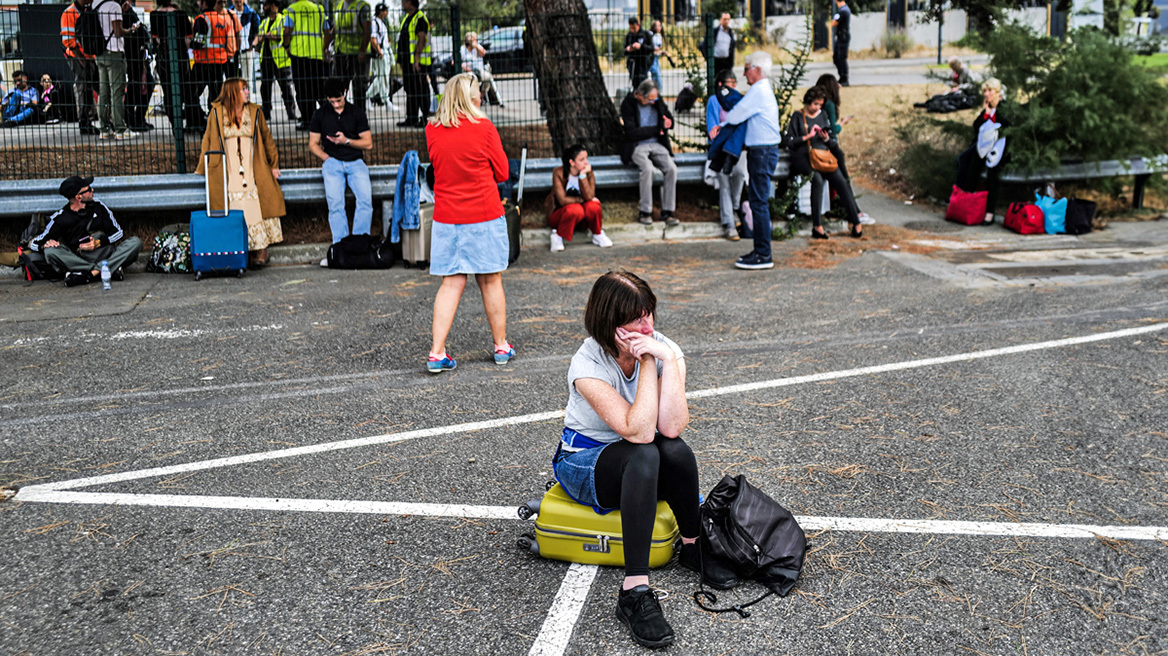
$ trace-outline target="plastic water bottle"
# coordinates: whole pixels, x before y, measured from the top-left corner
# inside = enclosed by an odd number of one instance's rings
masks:
[[[103,291],[111,291],[111,272],[108,266],[108,262],[104,260],[100,262],[100,272]]]

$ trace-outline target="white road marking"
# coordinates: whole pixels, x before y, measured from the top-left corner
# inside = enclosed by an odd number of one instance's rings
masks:
[[[462,433],[553,420],[564,416],[561,410],[367,437],[175,465],[29,486],[21,490],[65,490],[210,469],[403,441],[419,438]],[[687,399],[698,399],[794,385],[941,365],[1070,346],[1146,334],[1168,329],[1168,322],[1084,336],[1019,345],[1001,348],[824,373],[782,378],[759,382],[700,390],[687,393]]]
[[[220,335],[229,333],[250,332],[283,329],[283,325],[257,325],[220,330],[198,329],[172,329],[123,331],[107,336],[99,334],[83,332],[51,337],[42,337],[20,338],[13,340],[11,346],[24,346],[48,342],[58,345],[64,342],[72,341],[91,342],[105,339],[113,341],[119,341],[127,339],[189,339],[211,334]]]
[[[529,656],[561,656],[567,647],[598,570],[598,566],[573,563],[569,568],[537,637],[529,652]]]
[[[225,510],[245,510],[418,516],[504,520],[518,520],[517,505],[497,506],[352,500],[153,494],[139,494],[61,491],[30,487],[19,490],[15,500],[25,502],[83,505],[110,505],[201,508]],[[1102,537],[1119,540],[1168,540],[1168,527],[1153,526],[1147,527],[1129,526],[905,519],[800,516],[795,517],[804,531],[832,530],[862,532],[1051,538],[1089,538]]]

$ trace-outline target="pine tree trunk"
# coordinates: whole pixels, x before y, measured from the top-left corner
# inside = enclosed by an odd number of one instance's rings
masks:
[[[591,155],[619,154],[623,136],[618,112],[609,94],[600,68],[589,16],[582,0],[525,0],[530,55],[546,109],[546,119],[556,153],[575,143],[583,144]]]

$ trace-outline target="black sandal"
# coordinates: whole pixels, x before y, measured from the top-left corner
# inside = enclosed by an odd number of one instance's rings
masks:
[[[813,229],[811,233],[811,239],[819,239],[826,240],[830,238],[823,228],[820,228],[821,232],[817,232]]]
[[[851,224],[850,236],[853,238],[859,239],[863,237],[863,233],[859,226],[861,224]]]

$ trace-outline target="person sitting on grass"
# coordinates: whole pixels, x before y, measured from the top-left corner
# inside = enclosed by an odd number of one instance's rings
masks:
[[[91,282],[100,279],[100,262],[106,261],[115,281],[124,280],[123,267],[135,262],[142,248],[142,240],[137,237],[126,237],[110,209],[93,196],[92,177],[71,176],[61,183],[58,192],[69,201],[62,209],[51,215],[44,231],[30,242],[30,249],[43,252],[46,261],[59,271],[66,271],[65,284],[70,287]]]
[[[620,509],[626,573],[617,600],[617,616],[629,629],[635,642],[654,649],[672,644],[675,636],[649,583],[649,555],[659,499],[666,501],[676,518],[682,541],[679,564],[702,574],[704,584],[724,591],[738,584],[735,574],[712,558],[702,560],[697,542],[700,532],[697,461],[691,448],[680,436],[690,420],[685,391],[686,369],[683,353],[676,343],[655,330],[657,299],[647,282],[629,271],[610,271],[596,279],[584,309],[584,324],[589,336],[573,356],[568,371],[569,395],[564,417],[564,427],[552,462],[556,480],[573,500],[604,513],[608,509]]]
[[[579,143],[565,149],[562,156],[563,166],[553,169],[553,187],[545,202],[545,211],[548,216],[548,224],[552,231],[550,238],[550,251],[555,252],[565,250],[564,241],[571,241],[576,225],[583,221],[592,233],[592,243],[603,248],[612,247],[612,241],[603,231],[601,223],[602,211],[601,204],[595,195],[595,175],[589,162],[587,150]]]

